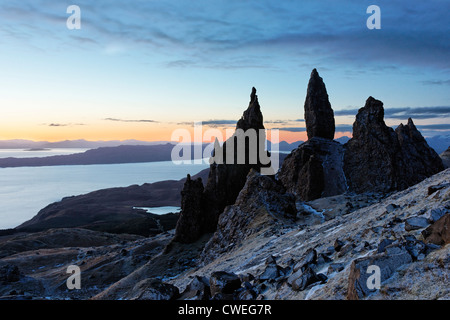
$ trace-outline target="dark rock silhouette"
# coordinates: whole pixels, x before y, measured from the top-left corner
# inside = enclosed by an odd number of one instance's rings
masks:
[[[278,174],[278,178],[283,184],[288,191],[296,195],[303,201],[310,201],[321,197],[338,195],[344,193],[347,189],[345,176],[342,169],[343,147],[339,142],[317,137],[313,137],[301,145],[289,155],[286,157]]]
[[[444,169],[442,161],[433,149],[429,147],[427,143],[415,126],[410,118],[406,126],[401,124],[395,131],[384,123],[384,110],[382,102],[369,96],[364,107],[359,110],[353,125],[353,137],[345,145],[344,168],[350,190],[358,193],[367,192],[390,192],[396,190],[403,190]]]
[[[398,172],[396,166],[399,157],[400,145],[398,141],[397,136],[393,129],[387,126],[384,121],[384,110],[382,102],[371,97],[369,97],[366,102],[365,106],[359,110],[353,125],[353,138],[348,141],[345,145],[344,170],[347,177],[347,182],[351,190],[358,193],[367,192],[387,192],[398,189]]]
[[[319,75],[315,68],[311,74],[308,86],[304,109],[305,107],[305,118],[308,140],[293,151],[285,159],[279,172],[278,177],[288,191],[298,196],[301,200],[306,201],[313,200],[325,196],[331,196],[340,194],[346,191],[345,177],[342,170],[343,147],[339,142],[333,141],[335,129],[334,113],[328,100],[328,95],[323,80]]]
[[[329,102],[326,88],[322,78],[319,75],[316,69],[313,69],[308,85],[306,98],[304,106],[304,115],[306,124],[308,140],[314,137],[319,137],[334,140],[335,126],[334,113]]]
[[[179,241],[192,242],[200,235],[198,231],[201,230],[200,234],[213,232],[216,230],[219,217],[227,205],[233,205],[246,181],[247,175],[252,168],[259,172],[261,167],[266,166],[270,167],[269,153],[265,151],[266,158],[268,163],[262,163],[259,156],[260,152],[260,145],[258,142],[263,129],[264,129],[263,118],[256,93],[256,89],[252,88],[249,105],[240,120],[237,122],[235,134],[231,137],[221,146],[217,143],[212,156],[209,174],[205,188],[202,196],[203,206],[202,213],[198,212],[193,215],[189,214],[195,219],[185,224],[180,222],[177,226],[175,239]],[[245,159],[240,163],[238,160],[241,155],[242,149],[238,149],[239,140],[244,142]],[[250,130],[254,130],[256,140],[251,141],[251,138],[243,138]],[[232,157],[227,158],[227,146],[231,144],[234,146]],[[257,152],[257,159],[250,158],[250,146]],[[179,236],[181,234],[194,234],[198,236],[192,236],[188,238]],[[261,137],[261,141],[265,141],[265,134]],[[200,194],[196,193],[194,197],[198,198]],[[191,202],[187,198],[186,196],[185,202]],[[200,210],[196,204],[196,210]],[[191,232],[190,227],[194,228]]]
[[[182,195],[181,206],[181,213],[176,225],[177,232],[174,238],[174,241],[185,243],[193,242],[199,238],[204,233],[205,221],[203,221],[204,217],[203,212],[203,195],[204,187],[201,178],[194,180],[191,179],[190,175],[188,175],[181,194]]]
[[[450,146],[447,150],[440,154],[440,156],[443,162],[445,168],[449,168],[450,166]]]
[[[438,172],[444,170],[444,166],[442,160],[439,156],[427,143],[419,131],[418,131],[411,118],[409,118],[406,125],[400,124],[395,131],[397,135],[401,150],[401,162],[399,162],[400,171],[402,176],[398,186],[403,189],[413,185]]]

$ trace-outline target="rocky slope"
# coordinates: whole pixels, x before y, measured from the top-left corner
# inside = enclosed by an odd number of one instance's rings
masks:
[[[30,235],[11,234],[0,237],[0,280],[2,284],[0,295],[7,299],[40,298],[48,296],[55,299],[75,298],[88,299],[187,299],[191,300],[260,299],[450,299],[450,289],[447,284],[450,271],[450,169],[444,170],[442,161],[427,144],[411,120],[394,130],[385,125],[383,103],[370,97],[356,115],[353,138],[343,145],[333,140],[330,132],[332,111],[322,78],[313,70],[307,92],[304,110],[312,116],[306,123],[310,137],[287,157],[277,175],[260,174],[262,163],[250,164],[212,163],[205,186],[199,177],[187,177],[180,189],[182,212],[175,229],[149,237],[110,234],[82,229],[51,230]],[[254,88],[249,106],[238,123],[235,135],[242,134],[246,130],[263,128],[262,115]],[[83,289],[69,292],[65,286],[67,265],[77,264],[82,269]],[[36,220],[65,215],[51,210]],[[374,280],[372,272],[379,276]]]

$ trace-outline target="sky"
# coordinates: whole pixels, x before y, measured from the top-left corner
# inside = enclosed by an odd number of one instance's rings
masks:
[[[233,127],[248,105],[252,86],[256,88],[266,127],[280,129],[280,139],[290,142],[306,139],[303,107],[311,69],[316,68],[325,82],[337,124],[336,136],[351,135],[351,127],[358,109],[362,107],[369,95],[384,102],[386,123],[394,128],[411,117],[424,136],[450,133],[450,6],[449,0],[411,1],[348,0],[344,1],[318,0],[201,0],[93,1],[1,0],[0,9],[0,140],[21,139],[54,141],[79,139],[94,140],[123,140],[168,141],[176,129],[192,130],[194,122],[203,122],[203,129]],[[370,4],[380,7],[381,29],[368,29],[366,22],[373,12],[366,12]],[[80,29],[68,29],[67,22],[73,13],[66,10],[71,4],[80,7]]]

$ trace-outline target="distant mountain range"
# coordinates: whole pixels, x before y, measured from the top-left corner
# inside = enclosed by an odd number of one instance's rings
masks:
[[[114,147],[124,145],[157,145],[166,144],[170,142],[164,141],[152,141],[128,140],[94,141],[90,141],[82,139],[76,140],[67,140],[55,142],[41,141],[36,141],[20,139],[15,139],[11,140],[0,140],[0,149],[31,149],[60,148],[82,148],[87,149],[103,147]]]
[[[50,148],[83,148],[90,149],[85,152],[66,155],[60,155],[44,157],[16,158],[0,158],[0,167],[46,166],[65,165],[111,164],[118,163],[137,163],[142,162],[165,161],[171,160],[171,153],[175,143],[163,141],[153,142],[134,140],[97,141],[77,140],[70,140],[55,142],[23,140],[0,140],[0,149],[29,149],[34,150]],[[426,139],[429,145],[439,154],[445,151],[450,145],[450,135],[439,135]],[[272,144],[268,140],[267,144],[268,150],[273,150],[277,148],[281,152],[290,152],[299,146],[304,141],[299,141],[291,143],[282,140],[278,145]],[[343,144],[351,138],[344,136],[335,140]],[[208,144],[204,144],[201,148],[205,148]],[[195,155],[192,149],[192,155]]]

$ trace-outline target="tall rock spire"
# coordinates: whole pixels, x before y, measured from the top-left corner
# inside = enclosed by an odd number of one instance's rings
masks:
[[[319,75],[316,69],[313,69],[308,83],[307,94],[304,106],[304,114],[306,125],[308,139],[315,137],[319,137],[334,140],[335,126],[334,114],[329,101],[327,91],[323,80]]]
[[[237,161],[237,152],[231,157],[234,161],[229,164],[226,156],[227,144],[235,147],[234,150],[243,150],[237,148],[237,134],[241,135],[251,129],[254,130],[259,142],[260,129],[264,129],[263,118],[256,93],[256,89],[253,87],[251,92],[249,105],[236,125],[236,133],[220,146],[216,141],[215,145],[213,161],[216,155],[220,153],[222,161],[218,163],[214,162],[210,164],[210,170],[207,182],[203,190],[201,186],[201,182],[196,181],[192,181],[188,178],[183,189],[182,210],[177,226],[175,236],[175,241],[189,243],[193,242],[199,238],[202,234],[213,232],[216,230],[219,217],[226,206],[234,204],[241,190],[244,186],[249,172],[252,168],[259,173],[261,167],[270,167],[270,163],[263,165],[259,160],[259,144],[255,145],[244,139],[246,156],[243,164]],[[248,160],[249,148],[257,148],[258,159],[256,163]]]

